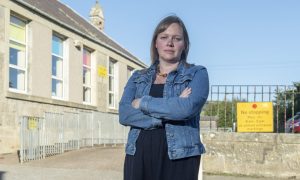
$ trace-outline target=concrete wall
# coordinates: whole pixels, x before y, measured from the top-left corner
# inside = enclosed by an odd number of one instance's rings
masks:
[[[204,172],[217,173],[239,174],[255,176],[276,177],[300,177],[300,138],[299,134],[285,134],[263,133],[231,133],[212,132],[203,134],[203,141],[207,151],[203,158],[203,166]]]
[[[3,82],[5,78],[4,78],[6,74],[5,71],[5,64],[4,59],[7,57],[5,53],[5,43],[6,45],[5,38],[6,31],[5,26],[5,8],[1,6],[0,7],[0,82]],[[4,84],[2,83],[0,83],[0,98],[3,98],[4,94],[3,95],[4,88]],[[1,124],[1,118],[0,120],[0,126]]]
[[[29,38],[27,39],[31,42],[28,43],[28,72],[29,76],[28,89],[29,94],[41,97],[47,98],[51,97],[51,77],[52,73],[51,72],[52,69],[50,68],[52,63],[51,58],[51,51],[52,45],[50,41],[41,40],[41,34],[43,35],[43,39],[52,39],[52,33],[51,29],[46,26],[42,26],[39,22],[33,21],[28,24]],[[43,84],[43,86],[40,85]]]

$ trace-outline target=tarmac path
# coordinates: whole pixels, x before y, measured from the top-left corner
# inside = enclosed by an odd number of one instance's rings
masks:
[[[52,156],[45,159],[32,161],[20,164],[18,158],[15,154],[0,155],[0,180],[122,180],[123,174],[123,162],[125,154],[124,151],[124,147],[95,147],[91,148],[88,148],[67,152],[63,154]],[[208,175],[204,175],[203,180],[252,180],[256,179],[261,180],[274,180],[274,178],[265,178],[243,177],[226,176]]]

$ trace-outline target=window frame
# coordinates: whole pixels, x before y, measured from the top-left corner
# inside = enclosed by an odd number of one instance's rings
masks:
[[[131,77],[135,70],[133,67],[127,65],[127,79],[128,81],[130,77]],[[130,72],[130,73],[129,74],[129,72]]]
[[[66,56],[66,37],[58,33],[53,31],[52,34],[51,38],[52,36],[51,43],[52,43],[51,48],[51,96],[53,99],[64,100],[65,100],[65,79],[66,73],[65,75],[66,68],[65,70]],[[52,71],[53,63],[53,56],[57,57],[57,58],[61,59],[61,77],[54,76]],[[53,53],[53,36],[55,36],[61,40],[62,46],[62,56],[57,54]],[[60,81],[62,85],[61,92],[61,96],[53,95],[52,89],[53,87],[52,80]],[[56,92],[54,93],[58,94],[56,89]]]
[[[90,58],[90,66],[86,65],[82,62],[82,69],[83,67],[82,71],[83,75],[84,75],[84,68],[89,69],[90,73],[90,80],[89,85],[85,84],[83,80],[83,83],[82,81],[83,89],[85,88],[89,88],[90,90],[90,97],[89,101],[85,101],[84,96],[84,89],[82,93],[82,98],[83,104],[87,104],[91,105],[92,103],[92,97],[93,93],[92,84],[92,78],[93,80],[92,76],[93,72],[92,74],[92,64],[93,66],[92,59],[94,50],[91,49],[91,48],[84,46],[83,47],[82,56],[82,60],[85,60],[83,59],[84,57],[84,51],[85,51],[89,52]],[[83,77],[84,80],[84,76]]]
[[[9,30],[9,42],[8,49],[9,55],[8,60],[9,64],[8,69],[8,87],[9,91],[15,92],[17,93],[21,93],[25,94],[28,93],[28,36],[29,38],[28,31],[28,27],[29,19],[27,19],[15,13],[11,12],[9,18],[10,16],[9,23],[9,29],[12,26],[17,26],[15,27],[23,28],[23,27],[18,25],[11,22],[11,18],[13,17],[21,21],[25,24],[24,29],[25,37],[25,41],[24,43],[12,38],[10,33],[10,29]],[[21,66],[15,65],[10,63],[10,52],[11,44],[14,43],[25,47],[24,50],[25,51],[24,56],[24,67],[19,67]],[[10,87],[9,82],[10,84],[10,70],[11,68],[16,70],[19,71],[23,71],[24,73],[24,88],[23,90],[21,89]]]
[[[114,59],[109,57],[108,60],[108,108],[112,109],[116,109],[116,105],[117,91],[117,75],[116,70],[117,64],[117,60]],[[110,90],[110,78],[111,76],[113,80],[112,85],[112,90]],[[113,64],[113,73],[110,72],[110,64]],[[110,97],[111,93],[113,95],[112,102],[114,104],[110,104]]]

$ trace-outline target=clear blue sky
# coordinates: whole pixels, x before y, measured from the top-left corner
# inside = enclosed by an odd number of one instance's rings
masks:
[[[300,0],[188,0],[184,1],[180,0],[151,0],[147,1],[139,0],[129,0],[125,1],[115,0],[98,0],[104,11],[105,23],[105,27],[104,32],[121,45],[145,63],[149,65],[150,53],[149,53],[151,37],[155,27],[162,18],[173,13],[181,17],[186,25],[190,36],[191,46],[189,56],[189,62],[206,66],[208,69],[211,84],[234,85],[244,84],[248,85],[290,85],[294,82],[300,82]],[[70,7],[86,19],[88,19],[90,8],[95,4],[95,0],[59,0]]]

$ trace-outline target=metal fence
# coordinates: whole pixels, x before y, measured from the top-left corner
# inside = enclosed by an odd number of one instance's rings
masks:
[[[41,159],[50,156],[63,153],[67,151],[78,149],[85,147],[90,147],[96,145],[101,145],[105,146],[108,144],[112,145],[123,144],[125,145],[129,128],[120,125],[118,121],[118,115],[98,112],[70,112],[58,113],[46,112],[43,117],[31,117],[25,116],[21,118],[20,137],[20,159],[21,163],[32,160]]]
[[[300,111],[300,93],[298,88],[294,86],[278,85],[212,85],[210,91],[210,96],[206,105],[204,108],[204,114],[215,122],[216,126],[209,128],[219,131],[220,129],[224,131],[235,131],[237,119],[236,110],[236,104],[239,102],[273,102],[274,122],[274,132],[285,132],[287,119],[293,117],[296,113]]]

